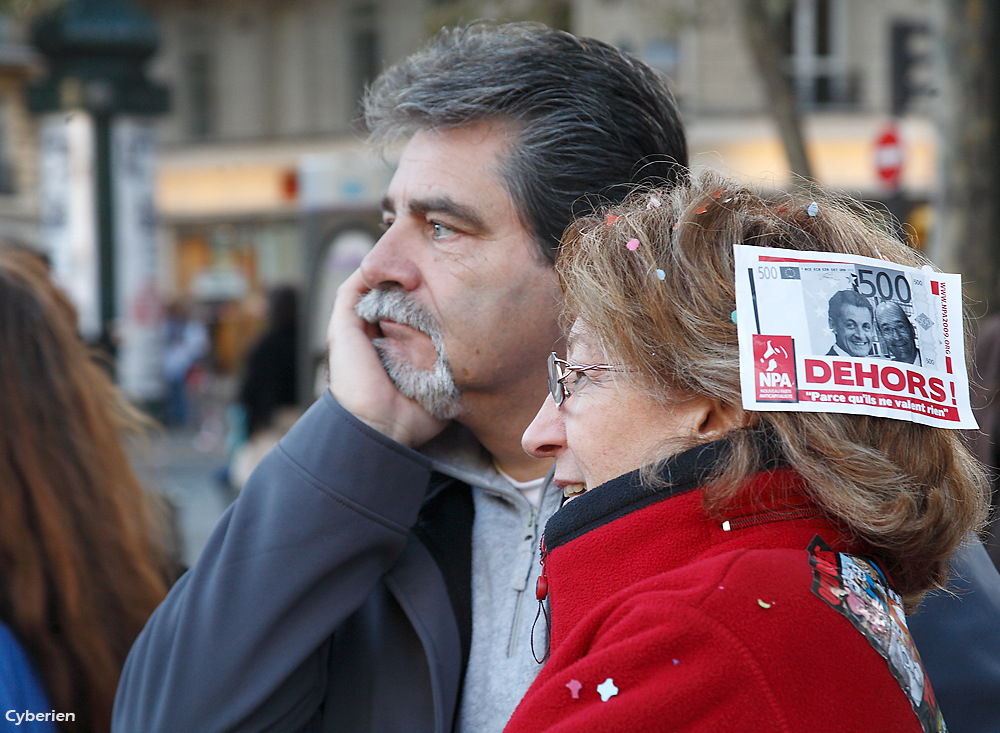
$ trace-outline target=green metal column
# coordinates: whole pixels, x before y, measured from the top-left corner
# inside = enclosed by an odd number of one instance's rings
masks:
[[[115,243],[111,157],[113,123],[118,115],[156,116],[169,109],[168,90],[145,77],[145,65],[160,43],[158,31],[153,18],[127,0],[69,0],[37,20],[32,29],[32,40],[47,62],[49,72],[46,78],[28,88],[28,107],[35,114],[81,110],[92,115],[95,131],[95,189],[102,341],[108,346],[112,345],[111,329],[116,316],[115,281]]]
[[[94,159],[97,215],[97,246],[99,265],[100,311],[102,330],[101,343],[110,353],[114,353],[114,341],[109,329],[116,316],[116,293],[114,211],[111,164],[111,118],[109,114],[99,113],[94,115],[95,147],[95,155]]]

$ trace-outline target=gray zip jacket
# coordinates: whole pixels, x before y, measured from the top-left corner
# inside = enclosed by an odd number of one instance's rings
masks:
[[[538,525],[558,507],[557,491],[546,490],[541,513],[491,470],[484,451],[457,424],[421,453],[395,443],[349,415],[327,391],[264,459],[212,534],[198,562],[175,585],[137,639],[125,663],[116,698],[112,727],[115,733],[210,733],[226,731],[436,731],[501,729],[537,670],[529,646],[537,565]],[[491,519],[473,533],[475,513],[497,512]],[[467,671],[470,700],[459,712],[458,702]],[[544,623],[536,634],[536,645],[544,646]],[[484,699],[491,686],[501,692]],[[495,607],[504,618],[489,618]]]

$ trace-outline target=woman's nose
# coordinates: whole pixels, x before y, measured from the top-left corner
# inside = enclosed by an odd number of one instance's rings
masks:
[[[554,457],[561,449],[565,448],[565,430],[562,411],[556,406],[551,395],[548,395],[533,420],[524,433],[522,439],[522,446],[527,453],[538,458]]]

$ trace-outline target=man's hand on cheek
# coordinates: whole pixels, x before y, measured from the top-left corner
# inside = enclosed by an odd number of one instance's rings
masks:
[[[329,384],[332,395],[345,409],[377,431],[404,445],[415,447],[429,440],[443,430],[447,423],[432,416],[417,403],[400,392],[386,373],[372,341],[377,334],[377,326],[367,323],[356,315],[354,307],[360,297],[368,290],[359,271],[355,272],[339,287],[327,333],[329,356]]]

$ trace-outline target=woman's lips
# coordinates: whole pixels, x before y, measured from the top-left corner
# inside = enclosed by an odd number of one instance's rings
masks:
[[[584,483],[580,482],[572,482],[556,481],[556,485],[562,490],[565,498],[572,498],[585,493],[586,487]]]

